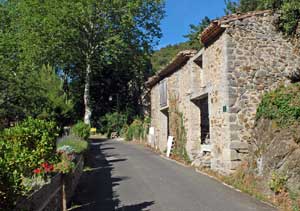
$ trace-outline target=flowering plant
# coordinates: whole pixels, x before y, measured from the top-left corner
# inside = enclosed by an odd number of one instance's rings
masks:
[[[75,151],[72,147],[67,145],[63,145],[57,149],[57,152],[60,156],[60,162],[55,165],[55,171],[65,174],[69,173],[70,172],[75,168],[75,164],[73,161],[75,158]]]
[[[64,153],[68,154],[72,154],[76,152],[75,151],[71,146],[67,145],[64,145],[58,148],[57,149],[57,153],[60,154]]]
[[[53,171],[54,173],[54,165],[47,163],[49,162],[44,162],[37,168],[33,170],[33,176],[29,177],[22,177],[22,181],[21,183],[24,188],[24,193],[40,189],[43,185],[50,183],[50,175]]]
[[[34,169],[33,172],[35,175],[39,175],[44,176],[48,173],[50,173],[54,171],[54,165],[50,164],[46,162],[45,162],[41,164],[39,168]]]

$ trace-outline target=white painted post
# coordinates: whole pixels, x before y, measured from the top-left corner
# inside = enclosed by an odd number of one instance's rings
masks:
[[[148,142],[149,145],[153,146],[154,142],[153,144],[154,141],[155,133],[155,128],[154,127],[150,127],[149,129]]]
[[[168,136],[167,147],[167,151],[166,156],[169,157],[170,155],[173,143],[173,138],[174,140],[173,136]]]

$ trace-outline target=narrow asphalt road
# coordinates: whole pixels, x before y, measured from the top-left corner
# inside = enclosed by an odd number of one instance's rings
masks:
[[[141,146],[120,142],[113,140],[93,140],[89,155],[87,162],[90,168],[82,176],[72,202],[72,211],[109,211],[113,210],[122,211],[207,211],[271,211],[276,210],[245,194],[237,192],[210,178],[200,174],[191,169],[165,159]]]

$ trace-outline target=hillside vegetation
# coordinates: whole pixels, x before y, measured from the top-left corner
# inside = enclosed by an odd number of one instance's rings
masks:
[[[208,17],[204,17],[197,25],[191,24],[190,25],[190,30],[189,34],[182,36],[188,39],[186,42],[179,43],[174,45],[168,45],[155,52],[152,56],[151,60],[152,66],[154,73],[158,71],[166,65],[175,57],[178,52],[185,50],[191,49],[200,50],[202,47],[202,43],[200,43],[199,36],[206,27],[210,24],[210,20]]]
[[[151,60],[153,71],[156,72],[163,68],[165,66],[175,57],[177,53],[183,50],[189,49],[191,48],[189,44],[189,42],[185,42],[181,43],[173,45],[169,45],[153,53]]]

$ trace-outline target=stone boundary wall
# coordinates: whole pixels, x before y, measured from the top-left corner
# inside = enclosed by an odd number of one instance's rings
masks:
[[[230,146],[231,170],[235,170],[248,155],[248,144],[254,143],[253,136],[253,129],[255,125],[256,115],[256,111],[264,93],[268,92],[282,85],[288,84],[289,80],[287,77],[300,67],[300,57],[293,45],[285,36],[276,29],[276,24],[277,16],[272,14],[266,14],[262,16],[255,16],[242,20],[238,20],[231,22],[225,32],[227,40],[227,75],[229,98],[229,118],[230,136],[231,142]]]
[[[16,211],[58,211],[62,210],[62,193],[61,189],[62,185],[62,174],[57,174],[51,179],[51,183],[44,186],[40,189],[21,201],[17,206]],[[78,183],[83,170],[84,162],[83,156],[81,154],[78,158],[78,161],[75,170],[72,174],[66,175],[66,186],[67,202],[69,202],[75,190]]]

